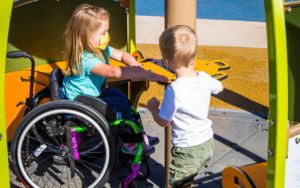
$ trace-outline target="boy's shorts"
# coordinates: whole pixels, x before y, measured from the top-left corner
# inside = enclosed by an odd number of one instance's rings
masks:
[[[173,146],[171,150],[172,155],[172,159],[169,170],[170,176],[169,182],[172,187],[176,187],[178,186],[187,180],[192,179],[193,179],[196,174],[205,166],[209,162],[212,157],[214,148],[214,139],[212,138],[207,141],[201,144],[195,146],[187,147],[179,147]]]

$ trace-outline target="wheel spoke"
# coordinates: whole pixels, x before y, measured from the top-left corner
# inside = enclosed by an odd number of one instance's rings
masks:
[[[96,165],[85,160],[80,159],[79,161],[90,165],[98,169],[102,169],[103,168]]]
[[[51,146],[58,149],[60,147],[54,146],[55,145],[48,143],[50,142],[44,142],[46,141],[42,140],[29,136],[26,135],[26,137],[34,140],[39,141],[47,145],[47,146]]]
[[[100,158],[96,157],[86,154],[82,155],[81,156],[87,157],[93,159],[97,159],[98,160],[102,158],[103,157]]]
[[[45,128],[44,125],[40,125],[39,128],[46,133],[47,136],[49,133]],[[53,137],[51,137],[56,143],[58,146],[59,148],[60,144],[54,135]],[[38,132],[37,134],[39,135]],[[62,141],[61,143],[63,143]]]

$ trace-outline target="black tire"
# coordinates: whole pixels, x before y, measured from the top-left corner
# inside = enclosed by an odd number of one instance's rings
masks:
[[[28,113],[24,118],[17,129],[11,147],[11,154],[13,169],[19,179],[20,179],[31,187],[62,187],[66,186],[75,187],[103,187],[108,180],[115,158],[115,143],[107,122],[103,116],[90,107],[79,102],[69,101],[61,100],[63,101],[52,101],[37,107]],[[75,168],[75,177],[71,178],[69,157],[64,158],[66,153],[70,156],[69,149],[70,145],[67,144],[66,131],[65,123],[70,120],[75,121],[75,125],[86,128],[85,132],[81,133],[80,144],[78,147],[80,158],[74,162]]]

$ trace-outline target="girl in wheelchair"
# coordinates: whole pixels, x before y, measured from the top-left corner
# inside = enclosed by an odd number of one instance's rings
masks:
[[[99,97],[108,104],[115,110],[121,114],[121,118],[124,119],[135,120],[131,112],[131,106],[126,95],[115,89],[110,88],[105,85],[106,78],[117,78],[125,80],[131,80],[136,81],[145,80],[163,82],[167,82],[169,78],[144,70],[142,67],[130,54],[114,48],[108,45],[110,38],[108,31],[109,29],[109,21],[110,15],[108,11],[102,8],[86,4],[81,4],[74,12],[67,26],[65,33],[65,58],[68,63],[66,69],[62,87],[62,91],[65,97],[69,100],[74,100],[75,97],[79,95],[86,95],[95,97]],[[127,67],[117,67],[109,65],[108,56],[127,65]],[[156,137],[145,136],[146,143],[154,144],[158,142]],[[125,144],[125,148],[129,152],[134,149],[131,144]],[[152,150],[147,145],[145,149]]]
[[[60,69],[54,69],[50,76],[50,84],[33,95],[34,79],[34,60],[32,56],[24,52],[13,52],[6,54],[10,58],[29,58],[32,64],[30,84],[30,94],[26,101],[25,115],[15,133],[11,148],[12,167],[17,177],[27,187],[103,187],[108,180],[118,151],[114,135],[117,134],[123,145],[119,158],[122,163],[130,164],[131,169],[130,174],[122,182],[122,188],[132,187],[134,179],[145,179],[150,173],[150,167],[147,159],[153,147],[143,145],[157,142],[156,138],[144,139],[145,135],[139,113],[132,108],[126,95],[119,91],[106,86],[106,78],[117,78],[135,81],[146,80],[162,82],[169,81],[166,77],[144,70],[140,64],[129,54],[108,46],[109,38],[109,13],[104,9],[85,4],[77,8],[70,19],[65,32],[66,37],[65,44],[65,57],[67,64],[64,78]],[[108,57],[121,61],[128,66],[125,67],[116,67],[109,65]],[[140,164],[146,164],[147,176],[140,176]],[[62,100],[60,93],[68,100]],[[52,101],[42,101],[49,97]]]

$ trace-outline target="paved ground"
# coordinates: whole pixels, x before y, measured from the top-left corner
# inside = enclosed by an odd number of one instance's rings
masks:
[[[215,150],[213,158],[208,167],[202,171],[196,176],[195,181],[201,187],[209,188],[212,187],[214,188],[221,187],[221,173],[223,168],[229,165],[233,165],[240,166],[265,161],[267,154],[267,142],[268,130],[266,121],[254,115],[247,112],[228,110],[223,110],[211,109],[209,117],[213,120],[213,127],[215,134]],[[149,177],[148,181],[139,183],[139,187],[164,187],[164,129],[155,124],[148,110],[141,108],[140,111],[144,123],[145,129],[150,135],[157,135],[161,141],[156,147],[156,152],[151,156],[150,163],[152,170],[151,176]],[[114,170],[112,174],[109,187],[115,188],[118,187],[119,179],[121,176],[125,176],[128,172],[127,168],[123,166],[117,166]],[[23,186],[15,180],[15,176],[11,172],[11,187],[16,187]]]
[[[267,48],[266,26],[265,22],[235,21],[224,20],[202,19],[196,19],[196,30],[198,42],[198,45],[219,46],[232,46],[236,47],[259,48]],[[136,42],[139,44],[158,44],[160,34],[164,31],[164,17],[152,16],[136,16]]]
[[[200,185],[197,187],[206,188],[214,188],[221,187],[221,173],[223,168],[229,165],[233,165],[240,166],[265,161],[267,156],[267,144],[268,130],[266,121],[257,116],[246,112],[229,110],[223,110],[211,109],[209,117],[213,122],[213,127],[215,134],[214,136],[215,140],[215,150],[213,158],[208,167],[208,168],[198,173],[194,182]],[[156,148],[156,152],[153,156],[153,174],[149,179],[155,186],[153,187],[163,187],[163,172],[164,160],[163,156],[164,148],[164,144],[162,141]],[[149,133],[153,133],[159,136],[163,141],[164,137],[164,130],[156,125],[147,110],[141,112],[146,124],[145,126]]]

